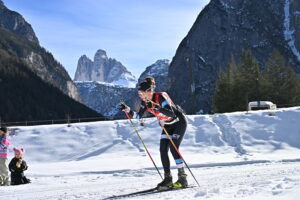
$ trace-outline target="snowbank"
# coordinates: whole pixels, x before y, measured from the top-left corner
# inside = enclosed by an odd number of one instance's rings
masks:
[[[240,112],[223,114],[188,116],[188,129],[180,150],[200,184],[201,188],[194,188],[178,191],[135,197],[130,199],[265,199],[297,199],[299,195],[300,183],[300,127],[298,123],[300,118],[300,107],[285,109],[279,109],[270,115],[269,111],[251,111],[251,113]],[[0,187],[0,199],[33,199],[37,200],[52,199],[104,199],[113,195],[124,194],[150,188],[156,185],[160,180],[158,175],[135,133],[127,120],[72,124],[70,128],[66,125],[56,125],[25,127],[17,127],[12,136],[12,147],[26,147],[25,159],[29,166],[29,170],[25,174],[32,179],[32,184],[12,187]],[[159,142],[161,129],[154,118],[145,120],[145,126],[139,126],[138,120],[134,122],[161,172],[162,172],[159,154]],[[195,185],[195,182],[188,172],[188,180],[191,185]]]

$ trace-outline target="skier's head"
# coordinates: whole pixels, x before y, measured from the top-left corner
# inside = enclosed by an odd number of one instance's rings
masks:
[[[138,93],[140,97],[143,101],[146,101],[148,99],[152,99],[153,92],[152,90],[152,86],[150,82],[149,82],[143,81],[145,82],[140,83],[138,87]]]
[[[23,148],[13,148],[14,153],[16,158],[22,158],[25,153],[25,149]]]
[[[147,82],[151,84],[151,89],[154,90],[156,86],[155,83],[155,79],[152,77],[146,77],[145,80],[145,82]]]

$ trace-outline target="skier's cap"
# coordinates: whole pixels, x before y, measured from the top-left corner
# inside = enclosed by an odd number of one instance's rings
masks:
[[[1,127],[0,130],[6,133],[7,132],[7,128],[5,127]]]
[[[137,89],[140,91],[144,91],[145,92],[151,90],[151,83],[147,82],[141,82],[138,87]]]

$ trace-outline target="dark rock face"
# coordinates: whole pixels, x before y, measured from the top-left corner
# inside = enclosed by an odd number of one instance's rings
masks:
[[[47,51],[39,45],[39,43],[30,24],[28,24],[22,16],[16,12],[12,11],[8,9],[4,6],[3,2],[0,2],[0,20],[1,38],[0,38],[3,48],[4,48],[23,60],[35,74],[36,74],[44,81],[49,83],[53,85],[59,89],[64,93],[74,99],[80,101],[78,93],[76,88],[73,82],[64,68],[59,62],[55,60],[51,53]]]
[[[159,60],[157,61],[153,64],[147,67],[145,71],[141,74],[138,80],[138,84],[145,80],[146,77],[152,77],[154,78],[156,83],[156,87],[155,91],[159,92],[168,90],[168,76],[169,60],[165,59],[163,60]]]
[[[188,34],[180,44],[172,61],[169,68],[170,94],[174,101],[179,104],[189,113],[208,113],[212,111],[211,106],[212,97],[215,89],[215,84],[219,71],[227,65],[232,55],[238,61],[243,49],[249,49],[259,62],[263,66],[269,56],[274,49],[278,49],[287,59],[289,64],[294,67],[296,72],[300,74],[300,29],[299,2],[290,0],[253,0],[249,1],[243,0],[212,0],[201,12]]]
[[[86,55],[81,56],[78,62],[77,69],[75,75],[74,81],[97,81],[116,84],[130,87],[134,87],[136,83],[136,79],[126,68],[122,63],[112,58],[108,58],[106,52],[103,50],[99,49],[96,53],[94,57],[94,61],[90,60]]]
[[[0,23],[2,27],[30,41],[37,43],[39,43],[39,42],[30,24],[28,24],[22,16],[18,13],[10,10],[6,8],[2,1],[0,1]]]

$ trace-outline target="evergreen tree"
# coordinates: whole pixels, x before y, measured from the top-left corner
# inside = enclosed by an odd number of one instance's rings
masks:
[[[235,106],[234,103],[234,98],[235,100],[237,94],[236,91],[236,82],[238,81],[238,77],[240,73],[237,66],[235,61],[232,56],[232,58],[226,69],[226,70],[220,72],[218,81],[217,82],[216,90],[215,94],[213,98],[213,107],[215,112],[229,112]]]
[[[241,62],[237,65],[233,58],[231,60],[227,68],[222,72],[220,74],[219,80],[217,81],[215,94],[213,98],[213,106],[215,112],[228,112],[245,110],[247,106],[248,101],[257,99],[260,92],[258,90],[260,82],[263,80],[259,67],[258,63],[248,50],[242,51]]]
[[[243,107],[241,107],[241,109],[245,108],[245,100],[247,97],[248,101],[252,101],[259,100],[261,91],[260,90],[260,85],[262,78],[262,77],[261,73],[259,69],[259,65],[257,61],[251,54],[249,50],[246,50],[242,53],[240,66],[241,76],[241,80],[239,86],[239,90],[241,93],[241,97],[244,96],[245,98],[244,98]]]
[[[266,97],[272,101],[277,104],[294,104],[300,102],[300,82],[295,73],[293,69],[285,64],[285,60],[283,56],[276,49],[271,55],[266,64],[264,72],[264,76],[267,81],[266,89],[268,96]]]
[[[243,51],[239,65],[235,64],[234,59],[232,59],[225,70],[220,73],[216,86],[215,94],[213,98],[214,112],[230,112],[234,111],[245,110],[248,102],[261,100],[274,102],[278,105],[295,105],[300,103],[300,80],[295,73],[293,69],[285,64],[285,59],[278,51],[274,51],[268,60],[266,64],[263,72],[260,71],[258,63],[255,58],[251,55],[249,51]]]

